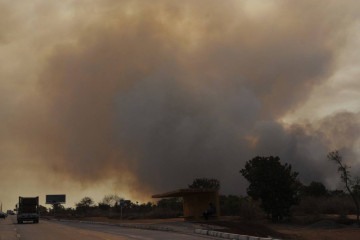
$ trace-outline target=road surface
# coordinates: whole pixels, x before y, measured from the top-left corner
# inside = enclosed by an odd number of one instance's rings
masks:
[[[0,219],[0,240],[78,240],[129,240],[127,239],[134,240],[134,239],[141,240],[163,240],[167,239],[178,240],[215,239],[199,235],[189,235],[180,233],[159,231],[155,231],[136,229],[117,227],[119,226],[112,226],[71,222],[59,222],[42,220],[37,224],[28,223],[22,224],[16,224],[16,216],[10,216],[5,219],[6,220]]]

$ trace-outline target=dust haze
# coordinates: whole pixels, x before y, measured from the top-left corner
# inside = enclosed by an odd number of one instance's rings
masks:
[[[322,99],[321,105],[331,109],[325,99],[351,89],[359,94],[359,85],[341,85],[330,92],[322,91],[336,74],[347,69],[340,60],[345,58],[343,53],[354,39],[357,35],[351,31],[359,20],[358,12],[360,5],[357,1],[266,1],[212,1],[206,0],[173,2],[169,1],[63,1],[59,3],[38,0],[24,5],[2,0],[0,4],[1,97],[0,108],[0,157],[2,164],[0,172],[5,173],[12,169],[20,176],[29,175],[34,181],[29,189],[55,189],[89,189],[98,184],[110,182],[108,191],[116,191],[134,198],[148,198],[151,194],[185,187],[196,177],[217,178],[222,182],[222,193],[241,194],[245,193],[246,183],[239,173],[245,162],[258,155],[279,155],[282,161],[291,163],[303,182],[322,181],[329,187],[338,187],[337,169],[326,160],[326,153],[338,148],[353,167],[352,171],[359,173],[360,116],[359,102],[347,107],[346,98],[342,98],[345,107],[307,118],[296,115],[298,108],[311,105],[309,99]],[[21,189],[21,180],[12,182],[1,173],[1,186],[14,186],[10,192]],[[360,72],[348,71],[346,77],[356,84]],[[289,115],[293,121],[284,121]]]

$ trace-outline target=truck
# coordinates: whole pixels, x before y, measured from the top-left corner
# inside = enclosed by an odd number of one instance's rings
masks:
[[[20,195],[19,200],[17,207],[17,221],[19,225],[25,221],[31,221],[34,223],[39,223],[39,197],[21,197]]]

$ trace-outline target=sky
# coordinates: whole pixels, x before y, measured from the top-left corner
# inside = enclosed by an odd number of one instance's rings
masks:
[[[22,1],[0,0],[0,199],[5,210],[13,208],[19,196],[39,196],[43,205],[47,194],[67,194],[67,206],[72,206],[83,197],[90,196],[98,203],[108,193],[136,201],[151,201],[151,195],[186,187],[197,177],[215,178],[220,180],[222,194],[246,194],[247,183],[238,171],[254,156],[279,156],[282,162],[291,164],[302,182],[321,181],[330,189],[342,188],[336,166],[328,161],[326,156],[330,151],[339,150],[354,176],[360,176],[360,54],[360,2],[356,0],[287,1],[283,0],[226,0],[169,1],[163,0],[67,0],[59,1],[37,0]]]

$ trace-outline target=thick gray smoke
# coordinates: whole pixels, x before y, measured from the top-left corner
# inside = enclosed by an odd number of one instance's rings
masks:
[[[314,180],[323,181],[330,186],[336,185],[335,168],[325,160],[329,150],[340,149],[353,162],[354,170],[358,168],[359,153],[355,152],[359,139],[359,113],[339,112],[316,122],[286,125],[280,120],[307,100],[313,88],[325,82],[336,70],[336,56],[347,39],[340,33],[357,19],[353,11],[359,5],[355,0],[344,4],[334,1],[275,1],[257,17],[253,15],[248,2],[199,0],[174,3],[167,1],[107,1],[106,5],[93,2],[94,6],[85,8],[86,12],[73,10],[81,16],[74,19],[84,24],[77,23],[70,38],[46,50],[43,63],[39,69],[35,104],[22,113],[30,116],[26,124],[18,117],[13,123],[19,131],[27,129],[21,141],[27,141],[31,152],[50,170],[86,185],[112,178],[117,180],[119,189],[130,184],[134,195],[147,194],[186,186],[196,177],[219,178],[225,193],[244,193],[246,183],[239,173],[245,162],[258,155],[279,155],[284,162],[290,162],[305,183]],[[76,10],[79,4],[74,4]]]

